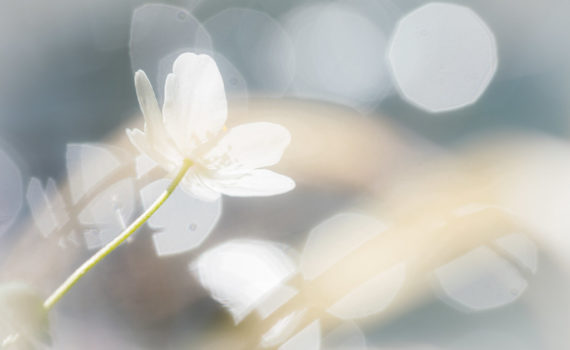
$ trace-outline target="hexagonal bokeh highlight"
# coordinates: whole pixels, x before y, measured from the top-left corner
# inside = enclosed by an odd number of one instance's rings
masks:
[[[389,46],[388,59],[396,85],[402,97],[416,106],[430,112],[443,112],[461,108],[476,102],[486,89],[495,74],[498,62],[496,41],[493,32],[478,15],[467,7],[445,3],[430,3],[412,11],[400,20],[395,30]]]

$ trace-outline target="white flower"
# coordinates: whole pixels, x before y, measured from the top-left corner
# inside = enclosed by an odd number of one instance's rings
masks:
[[[248,123],[226,130],[227,104],[222,78],[214,60],[210,56],[185,53],[177,58],[173,66],[173,72],[168,75],[165,84],[164,104],[161,112],[151,85],[145,73],[140,70],[135,73],[135,84],[139,103],[145,119],[144,133],[139,129],[127,130],[128,137],[138,150],[149,157],[169,172],[172,177],[181,167],[185,160],[190,160],[193,164],[181,182],[181,186],[186,192],[205,200],[215,200],[222,194],[233,196],[265,196],[283,193],[295,188],[294,180],[266,169],[259,168],[274,165],[279,161],[290,140],[290,132],[281,125],[265,122]]]

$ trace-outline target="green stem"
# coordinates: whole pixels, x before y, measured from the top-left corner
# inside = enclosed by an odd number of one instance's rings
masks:
[[[173,192],[183,178],[186,173],[193,163],[189,160],[185,160],[181,168],[166,190],[155,200],[149,208],[130,225],[114,239],[96,253],[71,274],[45,301],[43,305],[46,310],[50,310],[83,276],[128,238],[150,218]]]

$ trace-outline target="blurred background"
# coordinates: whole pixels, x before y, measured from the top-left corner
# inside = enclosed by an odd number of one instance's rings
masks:
[[[72,270],[115,235],[161,192],[164,174],[136,152],[125,137],[124,128],[142,125],[132,77],[139,68],[147,73],[160,100],[165,78],[178,54],[188,51],[212,54],[222,72],[229,103],[228,127],[257,119],[283,123],[292,132],[292,142],[277,170],[295,179],[298,187],[288,194],[266,198],[227,198],[207,204],[177,192],[139,234],[88,275],[50,314],[53,348],[58,349],[296,349],[567,349],[570,345],[566,332],[570,316],[570,146],[569,142],[570,50],[566,42],[570,4],[563,0],[438,2],[397,0],[282,1],[276,0],[187,0],[158,2],[94,0],[40,2],[4,0],[0,8],[0,282],[21,281],[48,295]]]

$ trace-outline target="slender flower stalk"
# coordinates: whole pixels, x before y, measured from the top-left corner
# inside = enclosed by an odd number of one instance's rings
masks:
[[[138,150],[166,170],[173,179],[169,186],[146,211],[114,239],[73,272],[71,276],[46,299],[43,305],[45,310],[49,310],[89,271],[129,237],[151,217],[179,185],[186,193],[203,200],[216,200],[223,194],[233,196],[268,196],[287,192],[295,188],[295,182],[288,177],[263,168],[278,163],[291,138],[289,131],[281,125],[265,122],[246,123],[229,129],[225,127],[227,115],[227,104],[222,77],[214,60],[210,56],[185,53],[177,58],[173,65],[173,72],[168,75],[165,85],[165,100],[161,110],[152,86],[143,70],[135,73],[135,86],[141,110],[145,119],[144,131],[136,129],[127,131],[128,138]]]
[[[174,191],[189,170],[193,163],[186,159],[175,177],[165,191],[153,202],[151,206],[130,225],[114,239],[96,253],[71,274],[45,301],[43,305],[46,310],[50,310],[84,275],[101,261],[127,239],[151,217],[155,213]]]

